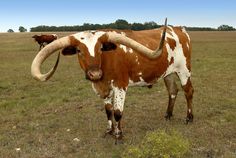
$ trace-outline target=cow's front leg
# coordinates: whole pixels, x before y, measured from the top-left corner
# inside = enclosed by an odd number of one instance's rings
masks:
[[[114,107],[114,113],[115,123],[114,130],[115,134],[114,132],[116,139],[116,144],[118,139],[122,138],[121,120],[122,118],[123,110],[125,99],[126,92],[126,88],[123,88],[113,87],[114,97],[113,105]]]
[[[107,134],[108,134],[112,135],[114,132],[114,127],[112,119],[113,119],[113,108],[112,103],[113,101],[111,96],[108,97],[104,99],[105,109],[107,115],[108,123],[107,128],[105,134],[104,138]]]

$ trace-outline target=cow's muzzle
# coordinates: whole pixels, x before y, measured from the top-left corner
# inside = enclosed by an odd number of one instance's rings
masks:
[[[86,79],[93,81],[96,81],[101,79],[102,78],[102,74],[103,74],[101,69],[91,69],[87,71],[86,75]]]

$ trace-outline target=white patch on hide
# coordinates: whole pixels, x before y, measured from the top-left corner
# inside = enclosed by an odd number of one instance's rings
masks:
[[[177,96],[172,94],[171,97],[171,99],[173,99]]]
[[[129,53],[133,53],[133,49],[129,48]]]
[[[135,59],[136,57],[135,62],[138,63],[139,62],[138,57],[136,54]]]
[[[103,100],[104,102],[104,104],[113,104],[113,90],[110,90],[108,97],[107,97]]]
[[[164,77],[172,73],[177,72],[178,75],[180,79],[182,85],[184,85],[187,83],[187,79],[189,78],[191,74],[186,65],[186,57],[184,56],[182,44],[181,44],[177,35],[172,28],[173,27],[167,27],[171,29],[171,34],[168,34],[167,32],[166,37],[167,37],[176,41],[176,46],[173,51],[167,42],[166,45],[165,44],[168,54],[168,60],[170,63],[172,56],[174,60],[174,61],[167,69],[164,76],[162,77]]]
[[[108,98],[110,97],[108,97],[103,100],[104,102],[104,104],[112,104],[112,97]]]
[[[124,44],[123,46],[121,43],[119,47],[124,50],[125,54],[127,52],[127,48]]]
[[[113,85],[112,83],[112,88],[114,93],[113,104],[114,110],[120,110],[121,113],[123,110],[125,100],[126,90],[122,89],[124,88],[120,88],[113,86]]]
[[[107,129],[111,129],[112,127],[112,121],[110,120],[108,120],[108,124]]]

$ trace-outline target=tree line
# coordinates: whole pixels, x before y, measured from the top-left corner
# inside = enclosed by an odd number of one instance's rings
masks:
[[[33,27],[29,30],[32,32],[36,32],[51,31],[80,31],[91,30],[106,29],[110,28],[111,29],[119,29],[138,30],[144,30],[158,28],[162,26],[156,23],[152,21],[153,22],[137,23],[129,23],[125,20],[119,19],[114,22],[115,23],[105,24],[96,24],[84,23],[83,25],[67,26],[58,26],[60,27],[52,26],[47,26],[43,25],[41,26]]]
[[[80,31],[91,30],[106,29],[110,28],[111,29],[119,29],[138,30],[145,30],[158,28],[162,26],[153,21],[149,22],[141,23],[129,23],[125,20],[121,19],[119,19],[114,22],[115,23],[105,24],[96,24],[84,23],[83,25],[67,26],[47,26],[43,25],[35,27],[30,28],[30,32],[66,32],[75,31],[73,32]],[[217,28],[205,27],[185,27],[187,31],[234,31],[236,30],[234,27],[227,25],[222,25]],[[19,27],[19,32],[27,32],[27,29],[26,29],[22,26]],[[11,29],[9,29],[8,32],[15,32]]]

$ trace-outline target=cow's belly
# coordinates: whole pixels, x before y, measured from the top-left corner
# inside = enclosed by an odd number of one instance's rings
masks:
[[[134,81],[131,79],[129,79],[129,83],[128,86],[141,86],[145,87],[146,86],[150,86],[154,84],[146,81],[141,77],[140,76],[138,81]]]

